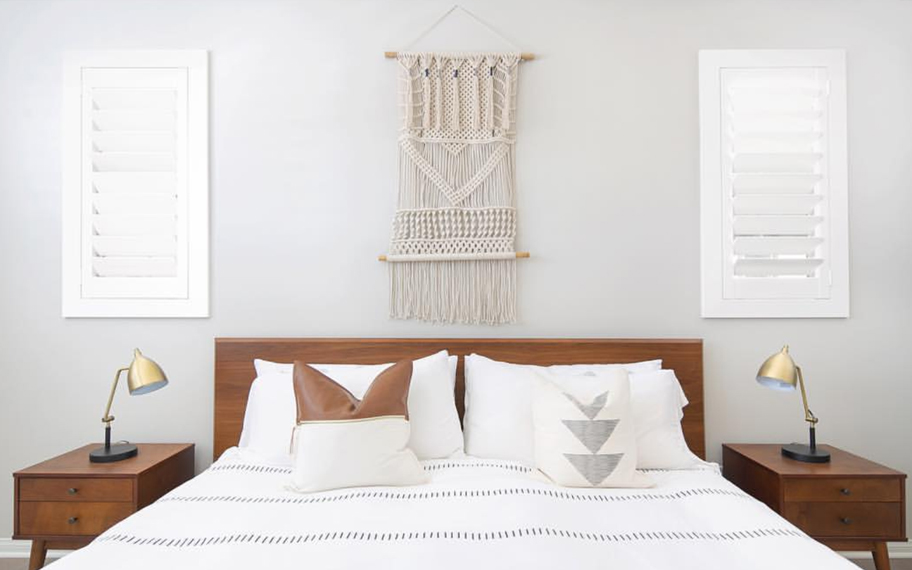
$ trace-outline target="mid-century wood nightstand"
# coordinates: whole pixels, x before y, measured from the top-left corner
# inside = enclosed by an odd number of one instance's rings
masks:
[[[905,508],[905,474],[830,446],[818,446],[832,453],[829,463],[806,463],[782,457],[779,445],[763,444],[725,444],[723,448],[723,475],[746,492],[764,503],[815,539],[836,550],[867,550],[872,552],[877,570],[888,570],[890,566],[886,541],[906,541]]]
[[[83,546],[114,524],[153,502],[194,475],[194,444],[138,444],[139,454],[135,457],[114,463],[90,463],[89,452],[100,445],[94,443],[14,473],[15,502],[13,539],[33,540],[29,568],[33,570],[43,567],[48,548],[73,549]]]

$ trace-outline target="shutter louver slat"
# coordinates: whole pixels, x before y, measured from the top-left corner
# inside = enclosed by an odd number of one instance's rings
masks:
[[[817,165],[821,159],[823,155],[808,153],[736,153],[733,158],[733,173],[805,174],[813,174]]]
[[[112,216],[139,211],[151,215],[165,215],[173,217],[177,215],[177,198],[172,195],[161,193],[150,193],[146,194],[134,193],[107,193],[105,194],[96,194],[93,199],[94,210],[95,214]]]
[[[143,256],[164,257],[172,255],[176,247],[176,238],[170,235],[158,236],[110,236],[94,235],[92,241],[95,257],[139,257]]]
[[[176,271],[176,259],[172,256],[158,257],[144,256],[142,257],[96,257],[93,261],[93,272],[100,277],[167,277],[173,275]]]
[[[821,259],[738,259],[734,265],[735,275],[750,277],[766,277],[795,276],[809,277],[822,263]]]
[[[145,152],[131,152],[109,151],[105,152],[93,153],[92,164],[95,172],[105,172],[109,171],[124,172],[174,172],[176,165],[176,160],[172,152],[159,152],[155,153]]]
[[[748,133],[761,134],[771,134],[778,133],[789,134],[814,133],[821,117],[815,113],[801,113],[771,112],[761,112],[741,113],[732,117],[729,127],[734,134],[744,134]],[[733,108],[732,114],[738,113]]]
[[[124,110],[133,111],[140,109],[174,112],[176,108],[176,98],[173,90],[167,89],[120,88],[114,89],[98,88],[93,90],[92,98],[94,110]]]
[[[813,215],[817,205],[822,200],[821,196],[814,194],[741,194],[733,197],[733,209],[735,215],[770,214]]]
[[[789,237],[736,237],[734,241],[734,253],[739,256],[770,257],[777,255],[798,255],[809,256],[813,254],[817,247],[823,244],[823,239],[819,238]]]
[[[175,120],[175,116],[173,112],[141,109],[133,110],[95,111],[92,115],[93,130],[103,132],[109,131],[124,132],[138,131],[165,132],[173,132]]]
[[[109,192],[118,193],[162,193],[174,195],[177,182],[174,173],[104,172],[94,172],[92,179],[94,193],[104,194]]]
[[[778,153],[793,152],[811,152],[820,138],[820,134],[815,132],[746,132],[744,133],[733,133],[732,138],[732,148],[734,153],[745,153],[774,152]]]
[[[176,147],[176,143],[173,132],[114,132],[110,131],[104,132],[92,132],[93,150],[100,152],[167,152],[173,154]]]
[[[735,196],[742,194],[807,194],[814,193],[818,182],[823,178],[818,174],[771,174],[767,173],[753,174],[740,174],[734,173],[731,178],[732,191]]]
[[[823,221],[823,217],[815,216],[755,215],[736,215],[733,223],[734,236],[752,235],[761,236],[792,236],[811,235],[814,231]]]
[[[114,216],[97,215],[93,217],[93,228],[96,235],[112,237],[144,235],[173,236],[176,232],[176,223],[174,216],[166,215],[155,216],[147,215],[118,215]]]

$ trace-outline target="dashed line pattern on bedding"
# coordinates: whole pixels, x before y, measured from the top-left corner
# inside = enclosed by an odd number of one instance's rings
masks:
[[[493,468],[522,473],[531,473],[533,469],[523,465],[504,463],[480,462],[481,463],[463,462],[448,462],[444,463],[423,464],[425,471],[435,471],[444,469],[467,468]]]
[[[422,463],[425,471],[437,471],[445,469],[492,468],[521,473],[532,473],[534,469],[526,466],[517,464],[484,462],[480,463],[474,462],[446,462],[442,463]],[[293,472],[291,468],[243,463],[214,464],[205,471],[209,472],[230,471],[243,471],[259,473],[270,473],[289,474]],[[649,473],[668,473],[682,470],[677,470],[660,468],[637,469]],[[714,467],[695,466],[682,471],[717,471]]]
[[[107,534],[97,538],[95,542],[110,542],[171,548],[184,548],[213,546],[238,543],[272,545],[350,541],[355,542],[373,541],[384,542],[396,542],[422,540],[490,541],[517,539],[531,537],[552,537],[599,542],[695,541],[728,541],[758,539],[768,537],[806,537],[800,531],[784,528],[762,528],[747,530],[723,532],[671,531],[616,533],[593,533],[546,527],[528,527],[510,530],[481,532],[453,531],[390,532],[381,533],[375,532],[341,531],[290,535],[286,534],[264,534],[246,533],[223,536],[170,538],[143,537],[127,534]]]
[[[437,471],[445,469],[468,468],[495,468],[513,472],[524,473],[531,473],[533,469],[523,465],[504,463],[483,462],[479,463],[467,462],[447,462],[443,463],[422,464],[425,471]],[[270,473],[291,474],[292,468],[252,464],[242,463],[231,463],[222,465],[217,464],[210,467],[207,471],[211,472],[230,471],[242,471],[258,473]]]
[[[200,496],[165,496],[158,503],[174,502],[197,503],[223,502],[261,504],[304,504],[325,503],[358,499],[417,500],[459,498],[457,499],[525,495],[545,497],[564,500],[599,502],[622,502],[652,500],[676,500],[692,497],[713,496],[750,497],[741,491],[715,488],[695,488],[665,493],[645,492],[621,495],[602,493],[590,491],[584,492],[565,490],[517,487],[513,488],[472,490],[420,491],[363,490],[333,495],[274,496],[248,496],[226,495]]]

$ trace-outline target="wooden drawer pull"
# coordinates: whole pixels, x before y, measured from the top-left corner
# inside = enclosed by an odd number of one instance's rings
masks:
[[[841,494],[845,496],[847,496],[851,495],[851,493],[850,489],[846,488],[842,488],[840,491]]]
[[[69,517],[67,521],[69,525],[76,524],[78,521],[78,517],[72,516],[74,517]]]
[[[78,493],[78,489],[74,487],[72,487],[67,490],[68,495],[75,495]]]
[[[845,525],[849,525],[853,523],[852,519],[851,519],[847,517],[841,517],[840,519],[841,523]]]

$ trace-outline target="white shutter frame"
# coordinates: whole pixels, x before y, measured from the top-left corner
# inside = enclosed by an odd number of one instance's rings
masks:
[[[699,53],[699,72],[701,164],[701,253],[702,317],[707,318],[802,318],[849,317],[848,212],[845,51],[841,50],[704,50]],[[737,298],[726,297],[724,284],[726,267],[734,267],[733,258],[725,256],[731,250],[733,213],[726,210],[723,179],[728,174],[723,167],[723,114],[722,71],[733,69],[767,69],[772,68],[824,68],[828,77],[825,169],[827,181],[826,202],[820,209],[826,212],[823,231],[826,273],[819,276],[827,281],[824,294],[800,297],[794,294],[794,287],[775,287],[784,283],[761,283],[759,279],[740,290],[749,292]],[[790,206],[780,193],[779,198],[788,207],[803,208],[797,200]],[[802,244],[784,240],[788,247],[800,249]],[[753,197],[751,207],[758,208],[762,198]],[[738,247],[755,247],[757,243],[747,240]],[[788,263],[775,266],[787,273]],[[742,262],[739,271],[751,273]],[[742,223],[751,223],[749,217],[742,216]],[[820,239],[815,236],[805,239]]]
[[[209,317],[208,140],[208,53],[203,50],[154,51],[107,51],[68,52],[64,61],[62,148],[62,316],[67,317]],[[98,174],[86,152],[117,144],[126,145],[123,157],[132,161],[130,144],[141,144],[152,152],[173,150],[181,172],[180,191],[173,200],[177,208],[175,221],[183,238],[177,250],[177,270],[172,270],[170,260],[145,256],[138,265],[148,270],[149,287],[143,285],[143,278],[135,275],[127,279],[110,278],[93,284],[93,274],[107,273],[116,276],[126,268],[131,271],[130,260],[123,258],[97,259],[97,268],[88,267],[93,255],[89,240],[97,245],[101,255],[128,256],[131,248],[139,248],[146,255],[158,255],[168,247],[156,238],[129,237],[112,240],[103,236],[92,236],[94,220],[105,222],[104,207],[119,207],[133,199],[127,194],[91,197],[101,209],[96,213],[86,199],[87,183],[92,184],[90,173]],[[186,92],[185,109],[175,110],[176,126],[183,135],[175,139],[177,145],[157,134],[128,133],[123,135],[94,132],[86,126],[86,100],[83,92],[86,78],[98,72],[132,74],[141,78],[145,69],[150,74],[172,72],[180,76]],[[159,168],[169,169],[171,164],[156,158],[148,172],[130,179],[126,189],[137,194],[137,200],[155,212],[170,212],[172,207],[158,195],[155,177]],[[179,279],[163,287],[152,283],[153,278],[165,283],[160,274]],[[147,129],[155,131],[155,112],[144,111],[151,126]],[[111,182],[116,183],[116,178],[101,176],[95,182],[96,186]],[[105,119],[103,112],[94,118]]]

